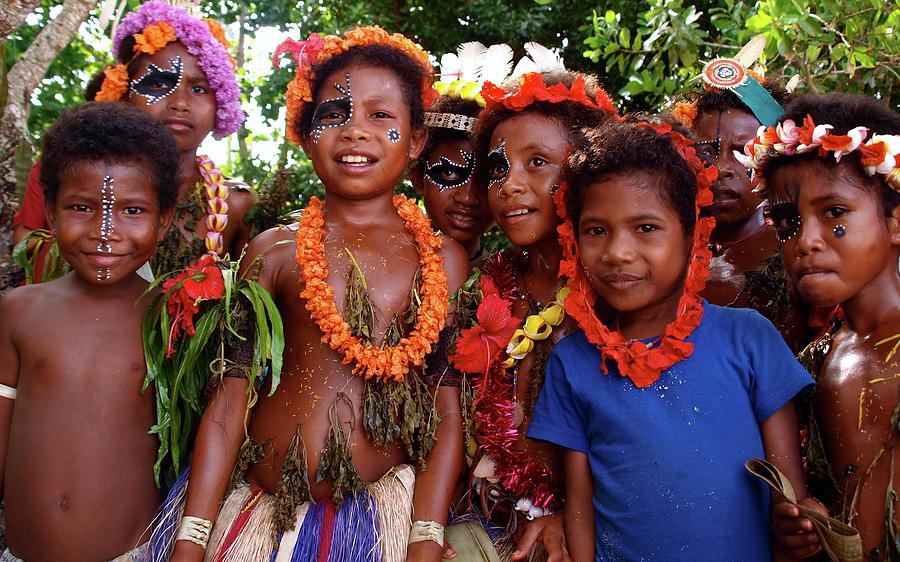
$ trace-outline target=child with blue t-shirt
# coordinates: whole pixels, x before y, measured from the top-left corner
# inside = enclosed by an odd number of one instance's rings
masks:
[[[565,223],[560,230],[565,255],[560,271],[570,278],[566,309],[582,329],[558,343],[552,352],[527,436],[563,447],[566,488],[565,528],[568,546],[574,560],[770,560],[769,490],[743,469],[745,460],[765,457],[787,475],[800,498],[806,495],[800,457],[797,416],[792,399],[812,382],[771,323],[754,311],[713,306],[698,297],[709,270],[710,251],[707,246],[714,219],[700,215],[701,208],[713,203],[710,185],[717,172],[700,164],[690,141],[666,124],[614,120],[586,132],[586,141],[572,152],[566,165]],[[602,299],[605,324],[596,315],[598,296]]]

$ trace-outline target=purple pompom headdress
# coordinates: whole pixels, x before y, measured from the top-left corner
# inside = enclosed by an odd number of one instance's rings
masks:
[[[113,54],[123,63],[107,69],[104,84],[97,96],[98,101],[120,99],[123,94],[122,81],[127,79],[124,66],[132,60],[132,53],[120,53],[119,48],[124,39],[129,36],[142,33],[148,27],[164,23],[171,27],[177,40],[193,55],[198,58],[198,64],[205,74],[210,87],[215,94],[217,109],[213,134],[215,138],[221,138],[236,132],[245,118],[240,101],[240,93],[232,59],[226,50],[227,42],[220,24],[212,19],[202,20],[191,15],[183,9],[169,4],[162,0],[151,0],[126,16],[116,30],[113,41]]]

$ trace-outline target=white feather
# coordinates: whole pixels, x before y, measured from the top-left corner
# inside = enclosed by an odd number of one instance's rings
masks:
[[[734,57],[744,68],[749,68],[757,61],[764,50],[766,45],[766,37],[762,34],[758,34],[751,39]]]
[[[795,74],[788,82],[785,87],[785,91],[788,93],[793,93],[794,91],[800,83],[801,79],[799,74]]]
[[[516,65],[510,76],[512,79],[516,79],[528,72],[540,72],[540,70],[536,64],[527,56],[523,56]]]
[[[440,60],[440,81],[449,83],[458,79],[461,74],[460,61],[456,54],[452,53],[445,53]]]
[[[530,42],[525,44],[525,49],[531,59],[541,72],[559,70],[566,70],[561,57],[549,49],[535,42]]]
[[[479,78],[483,82],[489,81],[495,84],[500,84],[508,77],[512,68],[513,51],[512,48],[505,44],[497,44],[489,46],[483,58],[481,70]]]
[[[461,44],[457,50],[457,56],[459,60],[459,66],[460,76],[457,77],[465,81],[476,81],[481,71],[484,58],[487,52],[487,48],[480,42],[474,41]]]

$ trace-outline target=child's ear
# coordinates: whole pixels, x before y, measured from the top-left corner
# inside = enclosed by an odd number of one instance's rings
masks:
[[[158,225],[157,243],[161,243],[162,242],[171,224],[174,214],[175,208],[174,206],[168,209],[160,211]]]
[[[46,220],[48,225],[50,225],[51,232],[55,231],[54,209],[55,205],[48,199],[44,199],[44,212]]]
[[[300,146],[305,154],[309,159],[310,153],[310,140],[312,135],[305,136],[301,136],[300,142]]]
[[[887,221],[892,244],[896,246],[900,246],[900,205],[896,205]]]
[[[409,179],[416,191],[420,195],[424,195],[424,178],[423,171],[421,166],[411,166],[409,170],[408,175]]]
[[[408,154],[409,160],[417,160],[426,144],[428,137],[428,131],[425,126],[421,126],[411,131],[411,140]]]

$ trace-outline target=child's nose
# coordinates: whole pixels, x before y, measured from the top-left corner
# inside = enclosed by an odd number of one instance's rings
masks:
[[[467,182],[455,189],[453,195],[454,200],[459,203],[466,206],[473,207],[478,206],[479,202],[479,198],[475,187],[471,179]]]
[[[797,234],[797,250],[802,254],[808,254],[817,251],[821,251],[824,246],[824,241],[822,235],[824,228],[818,221],[812,220],[801,221]]]
[[[362,124],[359,118],[355,114],[348,119],[348,120],[341,130],[341,138],[346,141],[353,142],[357,142],[369,140],[371,138],[371,134]]]
[[[504,197],[508,197],[522,193],[526,190],[526,182],[522,172],[520,172],[512,168],[511,167],[506,176],[503,180],[499,188],[500,195]]]
[[[617,265],[630,262],[634,260],[634,247],[629,237],[622,234],[611,233],[602,257],[604,262],[609,265]]]
[[[176,88],[170,92],[166,99],[167,106],[168,108],[180,111],[189,111],[189,103],[186,85],[182,83]]]

